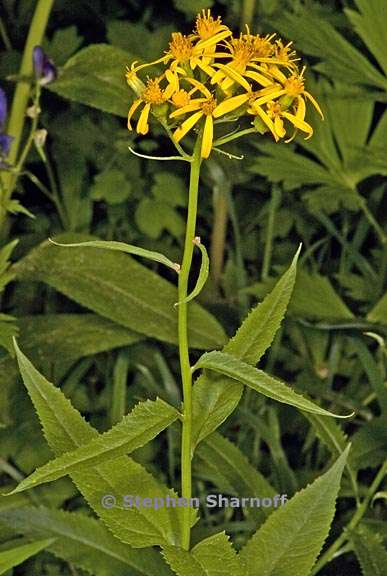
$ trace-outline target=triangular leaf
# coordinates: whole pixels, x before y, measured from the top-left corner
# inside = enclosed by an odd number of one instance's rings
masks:
[[[125,507],[125,495],[130,494],[153,498],[178,497],[175,493],[164,486],[129,457],[121,456],[110,462],[70,474],[72,479],[89,504],[115,535],[121,540],[135,547],[143,547],[168,543],[175,545],[180,543],[181,533],[181,514],[182,508],[164,507],[157,510],[146,507]],[[46,439],[57,456],[73,450],[99,437],[97,431],[88,424],[59,390],[44,378],[16,347],[18,361],[23,380],[40,419]],[[104,495],[109,495],[110,503],[107,507]],[[192,522],[196,518],[192,509]]]
[[[348,447],[330,469],[306,488],[297,493],[288,503],[269,516],[265,523],[256,533],[242,550],[240,555],[249,576],[309,576],[311,570],[328,534],[330,526],[334,516],[336,498],[339,490],[341,477],[348,453]]]
[[[43,483],[52,481],[81,470],[85,467],[92,467],[132,452],[147,443],[176,420],[179,414],[175,409],[159,398],[154,401],[147,401],[137,404],[133,410],[111,429],[73,451],[67,452],[38,469],[32,474],[22,481],[12,493],[20,492],[37,486]]]

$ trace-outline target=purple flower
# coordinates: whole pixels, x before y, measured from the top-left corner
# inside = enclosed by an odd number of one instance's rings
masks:
[[[56,68],[54,64],[48,57],[43,50],[41,46],[35,46],[33,50],[33,65],[35,76],[38,81],[41,85],[47,84],[55,80],[57,76],[57,72]]]
[[[5,93],[0,87],[0,168],[8,167],[4,161],[4,160],[8,155],[13,137],[3,132],[5,125],[7,117],[7,102]]]
[[[0,132],[3,128],[7,117],[7,102],[5,93],[0,87]]]

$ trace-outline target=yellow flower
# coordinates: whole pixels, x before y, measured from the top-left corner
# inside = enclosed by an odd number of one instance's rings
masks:
[[[313,96],[309,92],[305,90],[304,83],[305,82],[304,78],[305,66],[299,74],[293,73],[290,77],[286,77],[275,65],[270,68],[270,72],[283,86],[275,85],[268,94],[257,99],[255,103],[257,105],[261,105],[277,98],[281,98],[281,104],[283,108],[287,107],[296,99],[299,101],[304,100],[304,97],[309,100],[320,115],[324,119],[323,114],[319,105]]]
[[[306,140],[310,138],[313,134],[313,128],[304,120],[306,111],[305,102],[301,97],[298,97],[294,114],[282,109],[280,102],[271,101],[267,102],[265,111],[255,103],[252,104],[250,112],[260,117],[261,119],[273,135],[276,142],[286,135],[286,131],[283,119],[287,120],[293,125],[295,129],[292,136],[286,142],[290,142],[295,137],[297,130],[301,130],[307,134]]]
[[[143,110],[141,112],[136,128],[137,133],[144,135],[148,134],[149,128],[148,120],[151,107],[163,104],[170,98],[172,94],[170,89],[170,85],[164,90],[160,87],[160,83],[163,78],[163,76],[154,79],[148,78],[147,82],[139,98],[135,100],[130,108],[128,115],[128,129],[132,131],[131,120],[132,116],[140,105],[144,104]]]
[[[213,18],[209,9],[206,11],[204,8],[201,13],[198,14],[196,21],[195,32],[200,39],[205,40],[214,36],[221,32],[226,31],[228,36],[232,34],[226,25],[222,24],[222,20],[219,16],[215,19]]]
[[[177,108],[181,108],[186,106],[190,103],[191,97],[189,93],[185,90],[181,89],[172,95],[172,101],[173,105]]]
[[[190,79],[191,83],[203,94],[203,97],[192,99],[187,105],[176,110],[170,114],[170,118],[178,118],[186,114],[193,112],[175,131],[173,137],[177,143],[204,117],[205,119],[202,140],[201,154],[202,158],[208,158],[212,149],[214,125],[214,119],[218,118],[236,109],[245,103],[247,99],[246,95],[239,95],[232,98],[226,99],[219,103],[211,93],[204,85],[197,81]]]

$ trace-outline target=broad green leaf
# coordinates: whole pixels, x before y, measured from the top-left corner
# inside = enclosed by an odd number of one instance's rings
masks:
[[[338,418],[345,418],[352,415],[343,416],[332,413],[320,407],[311,401],[297,393],[291,388],[280,381],[227,353],[214,351],[202,355],[192,369],[209,369],[239,381],[257,392],[262,394],[277,401],[294,406],[300,410],[326,416],[332,416]]]
[[[326,20],[306,9],[302,9],[294,13],[282,13],[280,18],[275,19],[275,27],[286,36],[291,38],[303,52],[321,59],[324,55],[323,62],[317,65],[316,69],[324,73],[327,77],[361,85],[370,85],[384,90],[387,85],[387,80],[379,70],[358,50],[347,40]]]
[[[223,351],[252,364],[256,364],[271,344],[281,324],[291,297],[295,281],[298,250],[289,268],[277,283],[273,290],[266,297],[263,302],[259,304],[252,310],[234,336],[224,347]],[[193,446],[197,445],[201,440],[213,432],[229,415],[236,407],[240,399],[243,389],[241,384],[223,376],[215,378],[210,375],[206,374],[200,376],[193,388]]]
[[[386,576],[387,570],[387,552],[380,537],[368,530],[358,528],[355,530],[347,531],[350,537],[356,555],[360,564],[363,576]]]
[[[369,422],[363,424],[361,428],[351,437],[352,447],[351,453],[349,461],[354,469],[364,469],[370,467],[374,467],[384,462],[387,451],[387,430],[385,418],[384,416],[374,418]]]
[[[207,576],[228,576],[232,573],[232,576],[245,576],[240,560],[228,537],[224,531],[207,538],[199,543],[192,549],[191,554],[200,564],[204,569]]]
[[[130,90],[125,81],[125,70],[133,59],[131,55],[119,48],[104,44],[88,45],[70,58],[60,72],[59,78],[54,82],[48,85],[49,89],[63,97],[123,117],[127,116],[131,95]]]
[[[367,320],[374,322],[383,324],[387,324],[387,291],[383,296],[370,311],[367,316]]]
[[[296,279],[296,272],[297,262],[301,248],[300,246],[289,268],[282,276],[268,296],[252,310],[234,336],[223,349],[224,352],[240,358],[245,362],[251,364],[256,364],[270,346],[281,324],[291,297]]]
[[[387,76],[387,51],[385,39],[385,21],[383,17],[386,15],[386,5],[384,0],[354,0],[359,12],[348,9],[344,9],[345,13],[354,27],[355,30],[377,60]]]
[[[0,574],[4,574],[13,567],[17,566],[29,558],[35,555],[44,549],[50,544],[52,543],[52,539],[48,539],[44,540],[41,540],[34,542],[21,545],[16,542],[14,543],[14,547],[8,548],[10,549],[0,551]]]
[[[277,493],[264,476],[249,463],[247,458],[237,446],[233,444],[219,433],[214,432],[203,440],[197,448],[195,453],[194,466],[196,475],[212,482],[220,492],[240,497],[250,497],[254,495],[261,497],[272,497]],[[260,521],[272,512],[268,507],[246,509],[246,513]]]
[[[176,546],[163,546],[162,554],[168,564],[175,574],[179,576],[208,576],[198,561],[188,551]]]
[[[69,247],[84,248],[88,247],[93,248],[97,248],[121,252],[139,256],[145,258],[161,263],[177,271],[179,270],[179,265],[173,262],[163,255],[157,252],[151,251],[132,245],[121,242],[111,241],[89,241],[77,243],[62,244],[49,239],[50,242],[58,246],[65,247]]]
[[[135,547],[143,547],[166,544],[179,545],[181,536],[181,512],[183,508],[175,507],[154,509],[146,507],[125,507],[125,495],[141,496],[143,498],[177,498],[176,494],[158,481],[141,466],[126,456],[120,456],[111,461],[70,474],[72,479],[91,507],[101,518],[117,538]],[[23,380],[40,419],[46,439],[57,457],[75,449],[99,437],[98,432],[88,424],[59,390],[44,378],[21,352],[16,348],[19,365]],[[102,499],[106,495],[111,495],[115,501],[108,508]],[[192,522],[196,519],[192,510]]]
[[[315,273],[308,273],[304,271],[300,271],[297,277],[294,293],[291,304],[291,309],[292,313],[303,318],[333,320],[353,319],[354,316],[333,288],[328,278]]]
[[[75,450],[64,454],[42,466],[21,482],[12,493],[17,493],[37,486],[43,483],[55,480],[72,473],[113,460],[119,456],[130,453],[149,442],[178,418],[177,410],[160,399],[150,400],[140,403],[113,428]]]
[[[0,347],[4,347],[8,351],[10,355],[14,355],[12,343],[12,338],[18,335],[18,330],[15,317],[0,313]]]
[[[228,576],[231,574],[234,576],[245,576],[242,566],[238,556],[225,532],[221,532],[202,541],[198,544],[189,552],[181,548],[169,546],[163,548],[162,553],[167,562],[178,576]]]
[[[73,250],[55,246],[48,242],[44,242],[14,267],[19,280],[32,281],[43,281],[80,304],[117,323],[145,335],[168,342],[177,343],[177,312],[173,305],[176,300],[176,287],[127,255],[93,248],[80,248]],[[224,343],[225,335],[222,328],[213,316],[193,301],[189,308],[190,343],[194,347],[207,349],[217,347]],[[59,242],[91,240],[90,236],[74,234],[64,234],[54,239]]]
[[[176,306],[181,304],[186,303],[192,300],[198,296],[202,290],[207,280],[209,272],[209,259],[207,251],[204,245],[200,243],[200,238],[195,238],[195,245],[200,249],[202,257],[201,264],[197,281],[195,286],[190,294],[183,300],[176,303]]]
[[[84,514],[44,508],[22,507],[9,510],[0,511],[0,524],[11,528],[14,532],[30,538],[53,538],[47,549],[48,551],[80,568],[97,576],[162,576],[169,576],[170,572],[162,559],[161,555],[155,550],[136,550],[116,539],[106,527],[99,521]]]
[[[335,512],[335,503],[340,486],[341,477],[348,453],[349,446],[329,470],[310,485],[296,494],[292,499],[270,516],[241,551],[240,557],[246,569],[247,576],[304,576],[308,576],[325,541]]]
[[[20,336],[20,345],[38,367],[48,362],[54,366],[60,362],[71,362],[83,357],[96,354],[119,347],[132,344],[142,339],[142,336],[105,318],[92,314],[49,314],[45,315],[26,316],[17,319]],[[0,358],[0,427],[9,425],[12,419],[9,412],[10,401],[18,373],[16,362],[8,357]]]

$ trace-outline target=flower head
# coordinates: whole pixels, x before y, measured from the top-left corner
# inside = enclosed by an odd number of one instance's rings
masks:
[[[37,80],[41,85],[45,85],[50,83],[57,78],[57,70],[54,64],[48,57],[43,50],[42,46],[35,46],[33,50],[33,63],[34,73]]]
[[[317,102],[305,87],[305,67],[300,70],[298,66],[298,57],[290,42],[286,44],[274,34],[263,35],[251,33],[247,26],[244,32],[235,37],[219,17],[214,17],[209,10],[202,10],[197,16],[194,29],[191,34],[173,33],[166,52],[155,61],[141,64],[133,63],[125,76],[137,98],[129,109],[128,128],[132,130],[131,120],[137,109],[142,106],[136,129],[139,134],[148,134],[150,116],[158,117],[173,136],[176,145],[181,152],[180,141],[195,130],[201,140],[201,156],[207,159],[213,147],[217,125],[238,121],[238,128],[230,133],[233,140],[241,125],[241,135],[247,131],[242,126],[246,122],[254,127],[247,130],[259,134],[270,133],[276,142],[286,138],[285,142],[292,140],[299,131],[303,132],[308,140],[313,134],[313,128],[305,119],[309,102],[322,117],[322,112]],[[159,64],[162,69],[159,75],[144,82],[137,74],[142,68]],[[225,143],[225,137],[220,136],[219,142]]]

